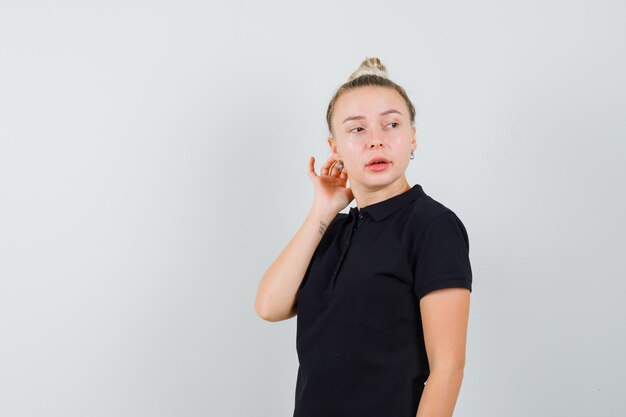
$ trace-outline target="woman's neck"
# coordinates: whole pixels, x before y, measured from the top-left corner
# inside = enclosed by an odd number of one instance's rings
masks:
[[[392,183],[380,188],[363,187],[362,185],[358,184],[351,185],[350,187],[357,203],[357,208],[360,209],[385,200],[408,191],[411,187],[407,181],[405,176],[402,176]]]

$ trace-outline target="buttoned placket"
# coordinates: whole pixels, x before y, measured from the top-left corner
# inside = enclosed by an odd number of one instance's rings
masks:
[[[344,259],[349,249],[354,235],[363,225],[367,219],[363,212],[353,209],[358,214],[357,216],[351,215],[352,223],[350,226],[351,229],[347,239],[344,245],[337,264],[331,278],[332,278],[332,282],[331,289],[334,290],[336,285],[337,278],[339,274]]]

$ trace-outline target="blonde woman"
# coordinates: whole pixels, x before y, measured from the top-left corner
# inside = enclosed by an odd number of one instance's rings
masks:
[[[384,65],[376,57],[365,60],[336,93],[327,108],[328,142],[332,154],[324,163],[318,176],[314,168],[315,158],[309,158],[308,174],[315,188],[314,200],[303,224],[262,277],[257,290],[255,309],[260,318],[274,322],[297,316],[296,347],[299,360],[293,417],[452,417],[463,378],[472,275],[469,257],[469,239],[464,225],[454,212],[425,193],[421,185],[408,183],[404,174],[416,151],[415,109],[404,89],[389,79]],[[357,203],[346,213],[338,213],[353,201]]]

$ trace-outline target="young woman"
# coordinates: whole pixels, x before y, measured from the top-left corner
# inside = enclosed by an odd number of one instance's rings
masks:
[[[419,184],[409,185],[404,173],[416,150],[415,110],[404,89],[388,79],[386,69],[377,58],[366,59],[337,92],[328,105],[327,118],[331,155],[316,175],[313,156],[309,159],[308,174],[315,187],[314,201],[303,224],[264,275],[258,287],[255,308],[258,315],[267,321],[281,321],[297,315],[296,347],[300,363],[297,376],[294,417],[451,417],[455,406],[463,376],[472,275],[469,257],[469,239],[464,225],[454,212],[426,194]],[[338,213],[354,199],[357,204],[346,213]]]

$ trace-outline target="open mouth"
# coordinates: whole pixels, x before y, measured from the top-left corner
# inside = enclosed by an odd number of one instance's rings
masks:
[[[372,162],[367,165],[367,168],[373,171],[380,171],[385,170],[388,165],[389,165],[389,161],[381,160],[377,160]]]
[[[374,157],[368,161],[367,166],[379,165],[388,164],[390,161],[383,157]]]

